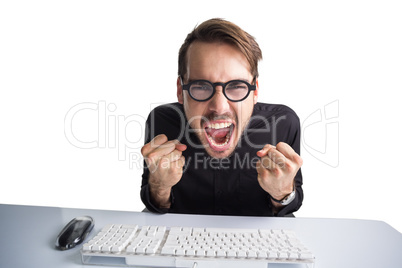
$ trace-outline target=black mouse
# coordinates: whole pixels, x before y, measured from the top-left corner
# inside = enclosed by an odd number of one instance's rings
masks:
[[[94,221],[92,217],[86,216],[78,217],[73,219],[62,229],[57,238],[55,245],[57,249],[61,250],[65,250],[73,248],[77,245],[83,242],[88,234],[90,233],[94,226]]]

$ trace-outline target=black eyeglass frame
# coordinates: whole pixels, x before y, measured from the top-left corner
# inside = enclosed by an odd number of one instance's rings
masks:
[[[219,82],[213,83],[207,80],[194,80],[187,84],[183,84],[183,80],[180,76],[180,80],[182,88],[182,89],[188,91],[189,94],[192,99],[196,101],[203,102],[210,100],[215,94],[216,92],[216,86],[222,86],[223,90],[222,91],[225,97],[230,101],[235,102],[239,102],[244,100],[249,96],[250,92],[256,90],[256,85],[252,85],[249,83],[243,80],[231,80],[225,83]],[[212,92],[211,96],[206,99],[202,100],[196,99],[196,98],[192,96],[191,91],[189,90],[192,84],[199,82],[204,82],[208,83],[212,85],[213,92]],[[233,83],[234,82],[239,82],[244,83],[248,86],[248,91],[246,95],[242,99],[238,100],[233,100],[229,98],[226,94],[226,86],[231,83]],[[255,81],[255,78],[252,80]]]

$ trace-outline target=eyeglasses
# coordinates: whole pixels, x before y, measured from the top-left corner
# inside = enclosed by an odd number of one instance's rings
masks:
[[[232,80],[226,83],[216,82],[218,83],[213,83],[207,80],[195,80],[189,83],[184,85],[180,77],[181,81],[182,89],[188,91],[191,98],[197,101],[203,102],[208,100],[212,98],[216,91],[216,86],[222,86],[224,96],[229,100],[233,102],[238,102],[242,101],[247,98],[251,91],[256,90],[256,85],[252,85],[242,80]]]

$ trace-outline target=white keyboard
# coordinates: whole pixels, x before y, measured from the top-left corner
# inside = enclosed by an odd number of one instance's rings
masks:
[[[83,245],[81,252],[82,260],[84,264],[154,267],[238,267],[267,267],[269,263],[305,264],[309,267],[313,267],[315,259],[311,251],[300,242],[293,231],[283,230],[255,229],[200,228],[183,227],[147,226],[114,224],[105,226],[93,239]]]

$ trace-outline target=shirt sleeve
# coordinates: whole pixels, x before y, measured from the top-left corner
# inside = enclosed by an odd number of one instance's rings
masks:
[[[166,209],[161,209],[157,207],[151,202],[150,191],[148,182],[149,174],[149,170],[147,167],[145,160],[143,162],[143,167],[142,182],[141,186],[140,195],[142,201],[147,209],[152,212],[159,213],[166,213],[169,211]],[[148,144],[151,140],[150,130],[151,122],[150,122],[154,115],[151,114],[155,112],[155,110],[150,113],[150,114],[147,119],[145,129],[145,139],[144,144]]]
[[[145,184],[143,184],[141,188],[141,194],[140,192],[141,198],[141,199],[146,207],[150,212],[159,213],[163,214],[168,212],[170,210],[166,208],[159,208],[154,205],[151,201],[149,190],[149,184],[147,183]],[[172,194],[171,196],[171,201],[172,199]]]
[[[288,143],[295,151],[297,153],[300,155],[300,139],[301,135],[300,126],[300,122],[298,116],[293,112],[288,114],[288,127],[287,125],[288,132],[285,136],[284,142]],[[304,197],[302,186],[303,182],[301,169],[300,168],[294,179],[296,195],[294,200],[289,204],[281,209],[277,214],[277,216],[284,216],[288,214],[292,213],[296,211],[301,207]]]
[[[166,134],[169,140],[177,138],[177,135],[175,131],[179,128],[174,124],[179,124],[180,120],[177,119],[178,111],[177,105],[173,104],[165,104],[167,105],[160,106],[154,109],[149,115],[146,122],[145,127],[145,133],[144,144],[148,143],[156,136],[160,134]],[[150,193],[149,185],[148,181],[149,175],[149,171],[144,159],[143,166],[143,170],[141,187],[140,194],[141,199],[147,209],[152,212],[159,213],[167,213],[170,209],[163,209],[159,208],[152,203]],[[174,201],[173,194],[172,192],[170,197],[172,205]]]
[[[291,203],[286,206],[283,207],[277,214],[277,216],[282,217],[288,214],[292,213],[296,211],[301,207],[303,199],[303,191],[301,185],[298,185],[298,179],[299,177],[301,181],[301,170],[299,170],[295,178],[295,182],[296,186],[295,190],[296,192],[295,198]]]

